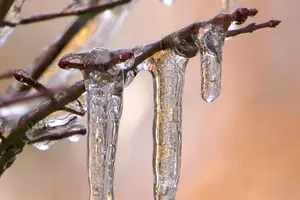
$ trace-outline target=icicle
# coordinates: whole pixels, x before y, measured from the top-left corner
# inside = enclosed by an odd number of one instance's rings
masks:
[[[222,26],[214,25],[208,22],[205,26],[200,29],[199,34],[196,36],[196,40],[199,46],[201,59],[201,91],[203,100],[207,102],[212,102],[217,99],[220,94],[221,90],[221,77],[222,55],[222,50],[224,43],[225,38],[227,33]]]
[[[154,176],[154,196],[156,200],[175,200],[180,173],[181,158],[182,106],[182,98],[184,83],[184,74],[188,59],[175,53],[173,50],[168,50],[159,52],[152,56],[149,60],[151,73],[154,78],[154,90],[155,112],[153,132],[154,142],[154,156],[153,160]]]
[[[173,5],[176,1],[177,0],[161,0],[165,5],[169,6]]]
[[[26,1],[24,0],[15,0],[13,4],[11,6],[8,12],[5,17],[5,20],[12,22],[18,22],[19,18],[19,14],[20,14],[23,4]],[[1,28],[0,29],[0,48],[4,44],[9,36],[13,31],[15,28],[13,27],[5,26]]]
[[[131,83],[135,74],[130,71],[126,74],[123,70],[130,68],[134,62],[134,53],[123,50],[112,52],[103,48],[94,48],[91,52],[68,55],[61,59],[60,66],[68,67],[67,63],[85,66],[83,73],[87,93],[88,117],[88,157],[89,173],[90,195],[90,200],[114,200],[114,167],[118,135],[119,122],[121,117],[123,104],[123,88]],[[108,63],[114,63],[113,66],[107,67]]]

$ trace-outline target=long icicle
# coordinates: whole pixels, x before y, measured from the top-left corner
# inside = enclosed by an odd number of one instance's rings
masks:
[[[116,150],[117,144],[119,123],[121,118],[123,103],[123,88],[130,84],[134,77],[133,73],[125,73],[123,70],[131,67],[134,62],[134,57],[133,53],[125,50],[120,50],[113,52],[103,48],[94,48],[89,52],[66,55],[59,61],[59,66],[65,69],[72,68],[78,68],[75,66],[81,66],[87,93],[88,140],[88,163],[90,194],[90,200],[114,200],[114,165],[116,158]]]
[[[89,153],[88,157],[90,190],[90,200],[110,200],[114,199],[114,166],[118,135],[118,128],[122,110],[122,91],[117,92],[115,86],[115,79],[109,76],[107,77],[100,75],[100,80],[96,81],[92,78],[86,78],[87,99],[88,107],[88,129],[89,135],[88,139]]]
[[[154,107],[155,112],[153,128],[154,146],[153,160],[154,182],[154,200],[174,200],[176,197],[176,193],[180,175],[181,158],[182,112],[182,98],[184,83],[184,74],[188,59],[178,55],[172,50],[158,52],[149,59],[151,73],[154,78]]]

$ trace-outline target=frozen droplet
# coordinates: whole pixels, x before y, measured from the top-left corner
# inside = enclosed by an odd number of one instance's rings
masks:
[[[228,30],[224,30],[223,26],[211,24],[212,23],[207,23],[201,29],[196,37],[196,40],[199,46],[200,55],[201,59],[201,92],[203,100],[207,102],[212,102],[216,100],[219,96],[221,91],[221,86],[222,64],[222,50],[226,36]]]
[[[80,140],[81,136],[82,135],[75,135],[68,137],[68,140],[72,142],[78,142]]]
[[[175,200],[180,174],[181,158],[181,148],[182,142],[181,138],[182,126],[182,99],[184,84],[184,79],[185,69],[188,62],[188,58],[178,55],[172,50],[168,50],[166,51],[161,51],[155,54],[150,59],[149,57],[150,70],[154,78],[154,88],[155,114],[153,131],[154,129],[154,155],[153,162],[154,170],[154,200],[160,200],[162,199]]]
[[[42,141],[44,142],[33,143],[32,145],[36,148],[43,151],[50,149],[56,142],[54,141]]]
[[[176,1],[177,0],[161,0],[165,5],[169,6],[173,5]]]

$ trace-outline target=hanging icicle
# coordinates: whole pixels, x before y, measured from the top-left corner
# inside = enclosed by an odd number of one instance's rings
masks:
[[[223,26],[219,25],[215,25],[211,23],[207,23],[200,29],[199,33],[195,38],[199,46],[200,53],[201,59],[201,92],[203,100],[207,102],[212,102],[218,98],[220,94],[221,90],[221,85],[222,63],[222,50],[226,36],[228,30],[224,30]]]
[[[123,107],[123,88],[128,85],[133,79],[133,74],[122,71],[131,67],[134,62],[134,53],[122,50],[112,52],[103,48],[94,48],[91,52],[85,53],[68,55],[62,58],[59,65],[63,68],[78,68],[83,67],[82,73],[84,77],[87,94],[88,116],[88,159],[89,173],[90,195],[90,200],[114,200],[114,166],[116,153],[118,134],[118,129]]]
[[[150,66],[150,70],[154,79],[154,107],[155,114],[153,131],[154,141],[153,167],[154,169],[154,199],[159,200],[171,200],[175,199],[180,174],[181,156],[181,149],[182,105],[182,98],[184,82],[184,74],[188,59],[177,54],[172,50],[158,52],[149,59]]]

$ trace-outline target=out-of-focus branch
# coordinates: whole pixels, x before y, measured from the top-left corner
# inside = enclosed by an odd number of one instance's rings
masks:
[[[0,175],[5,171],[7,164],[11,163],[15,156],[21,152],[26,143],[26,131],[30,129],[32,126],[52,113],[63,108],[70,102],[75,100],[81,96],[85,90],[83,81],[81,81],[76,83],[72,86],[64,93],[59,94],[55,96],[56,103],[49,100],[45,102],[39,107],[23,117],[5,140],[0,145]],[[257,9],[251,9],[241,8],[236,10],[233,14],[221,14],[206,22],[198,22],[192,24],[163,38],[157,42],[145,46],[145,47],[139,56],[135,58],[134,68],[143,61],[159,51],[173,48],[177,43],[178,39],[188,39],[198,31],[207,22],[222,25],[226,28],[233,22],[243,23],[249,16],[253,16],[257,13]],[[241,34],[248,33],[261,28],[274,27],[278,25],[280,21],[272,20],[266,23],[248,26],[247,27],[232,31],[228,31],[227,37],[232,37]],[[65,68],[70,68],[71,63],[63,58],[59,63],[60,67]],[[191,54],[190,58],[197,54]],[[113,58],[112,62],[117,62]],[[78,64],[74,63],[78,68]],[[109,62],[107,66],[110,66]]]
[[[14,2],[16,0],[0,0],[0,23],[1,25],[7,13]]]
[[[50,65],[61,52],[70,42],[81,29],[86,25],[88,21],[94,18],[97,14],[96,12],[92,13],[87,13],[79,16],[77,20],[67,29],[59,39],[52,44],[47,47],[45,51],[44,51],[38,56],[30,67],[26,70],[25,70],[31,77],[31,78],[36,80],[39,79],[42,74],[47,70]],[[22,84],[15,84],[9,88],[7,92],[11,93],[23,91],[29,91],[30,87]],[[116,2],[118,2],[118,3],[111,5],[110,3],[108,7],[106,4],[102,5],[105,9],[99,10],[98,13],[100,13],[106,10],[128,2],[128,0],[121,0]]]
[[[6,170],[6,166],[10,161],[14,159],[16,155],[20,153],[23,149],[27,142],[26,139],[26,131],[28,130],[38,122],[57,110],[59,110],[69,103],[75,100],[80,97],[80,96],[84,91],[84,86],[83,81],[79,81],[71,86],[67,91],[59,93],[55,95],[56,103],[50,100],[44,102],[37,108],[33,110],[29,113],[23,116],[20,120],[17,126],[13,128],[13,129],[9,135],[0,145],[0,177],[5,170]]]
[[[24,25],[49,20],[66,17],[83,15],[89,13],[89,14],[98,13],[102,12],[108,9],[111,9],[117,6],[123,5],[128,3],[132,0],[120,0],[118,1],[114,1],[110,3],[93,5],[93,6],[86,8],[84,8],[77,10],[65,12],[56,13],[44,14],[36,15],[28,18],[24,18],[22,19],[18,22],[14,22],[4,21],[2,26],[6,26],[15,27],[19,25]]]

